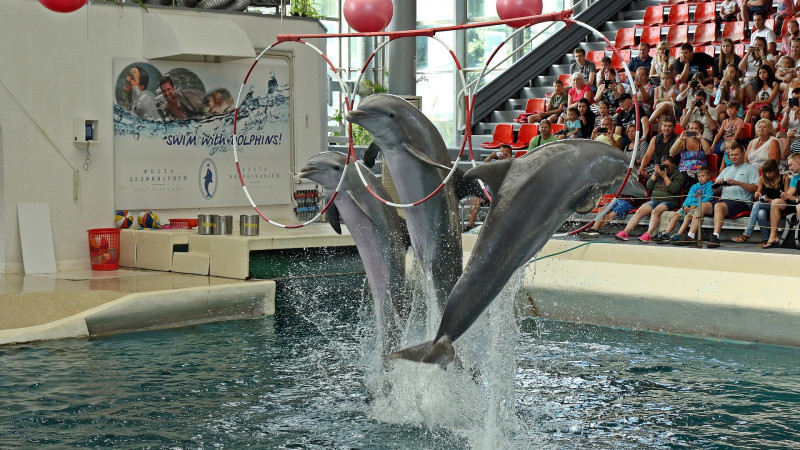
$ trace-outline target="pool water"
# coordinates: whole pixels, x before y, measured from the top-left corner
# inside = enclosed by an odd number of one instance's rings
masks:
[[[465,388],[450,380],[458,372],[409,363],[391,369],[412,375],[385,389],[368,389],[373,370],[366,368],[365,343],[369,339],[362,323],[361,279],[355,276],[338,279],[288,281],[279,288],[277,317],[123,335],[93,340],[60,340],[0,348],[0,448],[92,446],[124,448],[524,448],[681,448],[795,447],[800,440],[800,349],[704,340],[531,319],[521,321],[509,383],[512,400],[507,408],[490,408],[496,390],[484,386],[498,381],[476,372]],[[447,380],[444,394],[417,397],[418,412],[381,397],[394,395],[419,376],[428,387],[437,379]],[[457,412],[445,421],[442,416]]]

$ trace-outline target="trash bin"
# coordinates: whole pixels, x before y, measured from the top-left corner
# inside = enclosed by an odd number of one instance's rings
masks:
[[[120,242],[120,230],[115,228],[103,228],[99,229],[92,229],[88,230],[89,247],[92,270],[100,271],[109,270],[118,270],[119,266]]]

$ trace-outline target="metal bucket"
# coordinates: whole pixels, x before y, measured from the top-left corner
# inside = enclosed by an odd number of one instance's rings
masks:
[[[215,230],[217,229],[217,215],[211,214],[199,214],[198,217],[198,234],[203,235],[211,235],[216,234]]]
[[[240,215],[240,235],[245,236],[255,236],[259,235],[260,215]]]
[[[232,234],[233,222],[233,215],[220,216],[217,216],[217,224],[215,234],[223,235]]]

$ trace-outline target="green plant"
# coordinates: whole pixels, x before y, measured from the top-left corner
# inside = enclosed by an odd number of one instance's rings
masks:
[[[309,0],[292,0],[290,10],[290,14],[295,16],[313,18],[320,18],[322,17],[318,10],[314,7],[320,5]]]
[[[353,135],[353,145],[362,146],[366,146],[370,144],[373,139],[367,130],[360,126],[354,124],[352,125]],[[337,109],[331,119],[335,121],[341,125],[344,120],[344,116],[343,112]],[[331,132],[329,136],[341,136],[342,132]]]

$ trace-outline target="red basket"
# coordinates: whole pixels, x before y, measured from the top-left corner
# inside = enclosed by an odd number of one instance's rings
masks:
[[[89,247],[92,270],[100,271],[109,270],[118,270],[119,266],[120,240],[120,230],[115,228],[103,228],[99,229],[92,229],[88,230]]]
[[[169,219],[170,223],[174,228],[185,229],[191,229],[197,226],[197,219]]]

